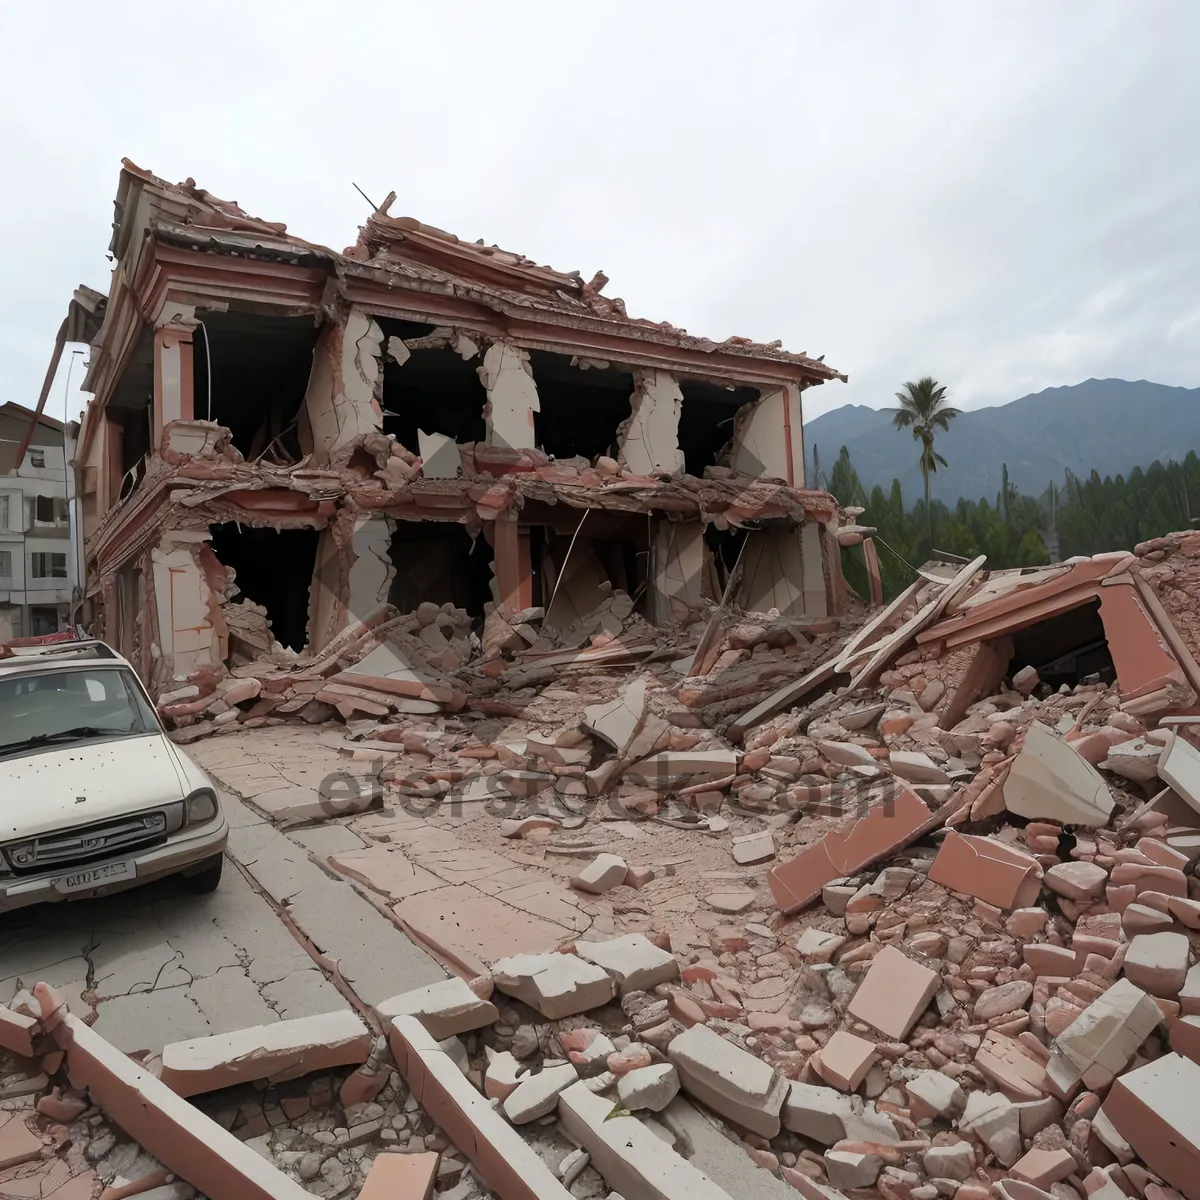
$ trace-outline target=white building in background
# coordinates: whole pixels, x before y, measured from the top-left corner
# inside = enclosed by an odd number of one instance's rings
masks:
[[[0,405],[0,643],[10,638],[52,633],[68,626],[76,560],[70,530],[63,423],[42,415],[19,470],[12,469],[18,447],[34,418],[33,411],[11,402]]]

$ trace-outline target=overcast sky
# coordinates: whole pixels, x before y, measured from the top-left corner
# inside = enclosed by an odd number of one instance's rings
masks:
[[[719,340],[736,333],[818,355],[851,377],[805,394],[806,418],[845,402],[884,406],[904,379],[933,373],[962,407],[977,407],[1098,375],[1200,386],[1200,7],[1193,0],[896,2],[664,3],[317,4],[304,0],[187,6],[68,0],[35,6],[0,0],[1,151],[0,227],[6,236],[0,311],[0,399],[33,405],[70,292],[81,281],[107,292],[111,206],[122,156],[172,181],[187,178],[308,239],[342,249],[368,211],[352,180],[376,202],[395,189],[394,211],[568,270],[605,270],[632,315],[671,322]],[[64,380],[60,378],[48,411],[62,414]]]

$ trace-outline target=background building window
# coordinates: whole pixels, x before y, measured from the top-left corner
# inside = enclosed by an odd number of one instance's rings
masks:
[[[45,468],[45,455],[43,451],[39,450],[30,450],[29,455],[30,466],[34,468]]]
[[[31,577],[40,579],[49,578],[60,578],[65,579],[67,575],[65,553],[56,553],[36,552],[31,554]]]
[[[0,550],[0,579],[11,579],[12,575],[12,552],[7,550]]]
[[[35,499],[35,522],[43,524],[52,524],[67,523],[67,504],[65,498],[38,495]]]

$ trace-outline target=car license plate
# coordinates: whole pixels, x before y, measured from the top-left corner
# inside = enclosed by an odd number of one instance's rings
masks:
[[[81,870],[55,879],[54,886],[59,892],[72,892],[100,886],[112,881],[129,877],[131,873],[130,864],[126,862],[117,862]]]

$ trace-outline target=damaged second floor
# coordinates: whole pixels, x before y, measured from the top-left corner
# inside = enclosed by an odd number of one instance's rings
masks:
[[[136,610],[150,613],[155,658],[174,679],[229,660],[215,606],[248,601],[265,611],[272,640],[298,653],[318,651],[351,622],[382,603],[407,612],[428,601],[460,609],[476,621],[493,606],[511,615],[539,607],[563,629],[584,620],[592,600],[620,593],[651,624],[694,622],[728,590],[744,609],[823,617],[839,608],[844,591],[837,554],[837,505],[827,493],[804,488],[802,391],[842,376],[814,358],[736,337],[717,343],[666,324],[630,318],[622,301],[603,296],[604,275],[584,279],[389,213],[390,199],[341,253],[297,238],[190,184],[170,185],[127,163],[121,174],[111,250],[116,262],[110,296],[89,314],[98,323],[85,388],[94,394],[83,424],[77,457],[90,597],[110,634]],[[171,584],[153,562],[185,553],[210,596],[180,624],[150,592]]]

